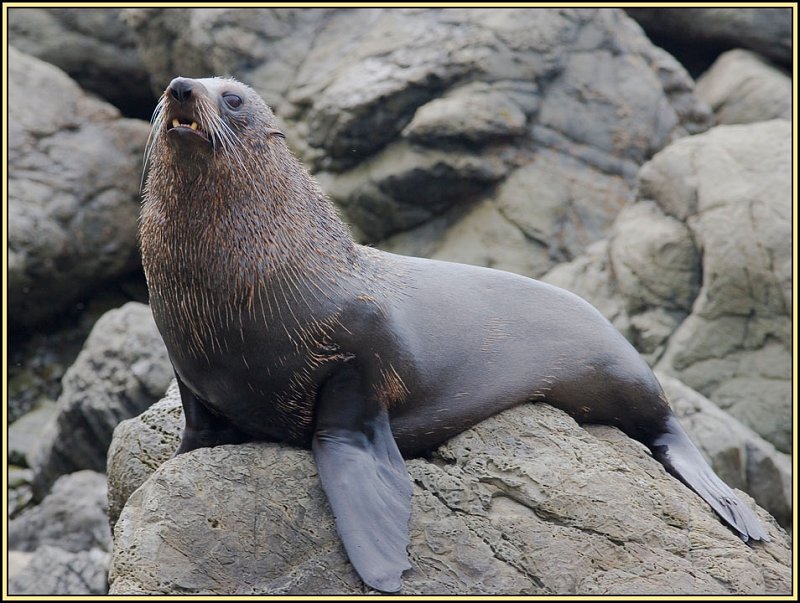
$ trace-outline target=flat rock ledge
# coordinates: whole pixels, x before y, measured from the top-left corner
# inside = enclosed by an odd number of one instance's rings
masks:
[[[405,573],[403,594],[673,594],[787,594],[791,592],[791,539],[764,510],[755,508],[772,540],[750,547],[727,529],[701,499],[665,472],[643,447],[612,427],[581,427],[564,413],[543,404],[516,407],[479,424],[440,447],[430,458],[407,461],[414,488],[409,554],[413,569]],[[344,554],[310,452],[278,444],[254,443],[197,450],[162,463],[129,498],[116,523],[110,580],[110,594],[359,594],[367,592]],[[159,432],[148,413],[169,417],[170,431],[178,427],[179,403],[174,387],[154,409],[121,424],[109,453],[110,508],[123,506],[114,498],[127,497],[125,479],[143,480],[141,469],[170,457],[178,436],[144,438],[134,447],[132,433]],[[753,507],[752,498],[739,494]]]

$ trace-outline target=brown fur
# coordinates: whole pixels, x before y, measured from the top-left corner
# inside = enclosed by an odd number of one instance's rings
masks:
[[[146,155],[149,166],[140,221],[142,259],[153,306],[160,328],[181,344],[179,352],[196,361],[232,352],[237,334],[243,343],[245,325],[259,324],[291,342],[295,353],[305,356],[307,364],[293,374],[285,389],[272,397],[276,407],[286,409],[287,430],[307,433],[312,423],[312,409],[317,390],[308,375],[334,354],[325,343],[335,328],[344,328],[335,315],[316,316],[315,309],[323,300],[335,304],[354,297],[375,305],[374,288],[381,263],[365,267],[371,251],[355,244],[333,205],[287,147],[282,136],[275,136],[277,124],[271,110],[254,91],[232,80],[213,78],[197,88],[194,109],[200,129],[211,134],[213,146],[192,151],[171,144],[166,125],[177,109],[174,100],[165,92],[156,113]],[[376,388],[386,406],[401,399],[404,386],[390,366],[381,371],[385,378]],[[219,92],[228,86],[246,99],[242,115],[224,115]],[[224,119],[231,132],[223,132],[219,120]],[[285,359],[276,356],[276,367]]]

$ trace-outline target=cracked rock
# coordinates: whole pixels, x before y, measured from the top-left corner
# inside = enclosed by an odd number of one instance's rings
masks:
[[[403,594],[767,594],[788,593],[791,588],[791,553],[788,537],[765,511],[756,509],[772,540],[750,548],[723,525],[703,501],[664,470],[641,446],[610,427],[581,428],[567,415],[544,404],[519,406],[485,421],[444,444],[429,458],[406,461],[414,486],[409,555],[413,568],[404,575]],[[197,450],[163,462],[129,498],[116,524],[114,554],[109,578],[111,594],[359,594],[367,592],[344,554],[309,451],[277,444],[254,443]],[[170,456],[178,439],[144,438],[137,444],[131,433],[153,431],[153,418],[181,408],[174,388],[153,415],[129,421],[126,447],[118,447],[110,480],[130,463],[149,467]],[[178,430],[172,415],[162,427]]]

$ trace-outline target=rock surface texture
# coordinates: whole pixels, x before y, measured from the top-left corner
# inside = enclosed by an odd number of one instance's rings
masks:
[[[46,595],[59,594],[70,595],[105,594],[108,588],[107,577],[111,546],[111,535],[107,521],[107,490],[105,476],[92,471],[82,471],[58,478],[51,492],[40,505],[27,510],[9,523],[8,547],[16,554],[8,586],[11,595]]]
[[[710,126],[710,112],[693,94],[693,83],[677,61],[650,43],[635,24],[620,10],[394,9],[249,11],[245,9],[198,11],[131,9],[126,14],[138,37],[143,58],[161,91],[176,73],[192,76],[229,72],[237,64],[237,75],[262,93],[285,123],[288,139],[364,240],[396,252],[478,263],[538,277],[556,263],[580,254],[590,242],[605,236],[618,211],[630,201],[639,165],[675,138]],[[343,32],[360,31],[357,39]]]
[[[569,416],[546,405],[525,405],[497,415],[442,445],[429,460],[414,459],[406,462],[414,485],[410,554],[413,570],[405,574],[403,594],[665,594],[786,593],[791,587],[791,555],[788,537],[763,510],[757,510],[772,540],[750,548],[724,527],[703,501],[670,475],[639,445],[610,427],[581,428]],[[310,452],[275,444],[258,443],[197,450],[165,462],[131,495],[116,524],[114,557],[109,577],[112,594],[359,594],[365,589],[344,555]],[[154,465],[170,455],[178,438],[129,439],[127,453],[119,446],[109,468],[110,481],[125,473],[127,465]],[[157,418],[169,415],[171,425],[180,407],[176,389],[142,418],[127,422],[127,434],[140,430],[156,433]]]
[[[790,76],[773,66],[753,52],[739,49],[726,52],[697,80],[696,94],[711,107],[719,124],[749,123],[777,118],[792,120],[792,84]]]
[[[76,361],[67,372],[63,381],[63,392],[58,401],[59,410],[45,430],[37,447],[31,454],[34,473],[33,487],[36,498],[42,498],[59,475],[83,469],[105,472],[107,450],[112,438],[114,428],[122,420],[139,414],[162,396],[173,376],[167,353],[148,306],[133,301],[120,308],[108,312],[96,324]]]
[[[641,168],[638,202],[625,209],[616,220],[608,243],[598,243],[586,256],[552,270],[544,279],[580,294],[600,308],[659,369],[674,376],[711,399],[784,452],[791,452],[792,264],[791,237],[791,124],[786,120],[774,120],[745,125],[719,126],[703,134],[678,140]]]
[[[61,70],[11,47],[9,51],[9,148],[8,163],[9,247],[8,252],[9,312],[14,318],[12,328],[22,329],[54,316],[80,297],[109,278],[121,276],[137,268],[136,226],[139,207],[139,189],[142,151],[150,128],[145,121],[121,118],[117,109],[88,95]]]
[[[139,56],[132,33],[123,20],[121,9],[87,10],[83,8],[15,8],[8,10],[9,35],[17,49],[56,66],[66,72],[84,89],[95,93],[126,113],[150,118],[143,109],[154,102],[154,96],[149,87],[149,76]]]

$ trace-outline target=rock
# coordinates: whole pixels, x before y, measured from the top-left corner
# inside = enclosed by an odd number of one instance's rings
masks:
[[[710,65],[721,52],[734,48],[743,48],[752,50],[780,64],[788,66],[793,62],[792,33],[792,11],[791,7],[779,8],[747,8],[733,7],[715,8],[631,8],[625,11],[640,24],[654,41],[671,52],[685,65]]]
[[[38,506],[28,509],[9,523],[8,546],[12,550],[35,551],[46,544],[67,551],[76,553],[96,548],[106,551],[111,550],[111,537],[107,517],[107,491],[105,475],[91,471],[81,471],[58,478],[50,493]]]
[[[791,450],[792,264],[791,237],[791,124],[783,119],[749,125],[720,126],[703,135],[677,141],[642,169],[640,198],[653,199],[666,215],[686,223],[702,256],[703,281],[691,313],[671,336],[657,367],[699,391],[786,453]]]
[[[485,144],[485,140],[511,138],[525,134],[527,118],[526,113],[514,97],[513,91],[509,94],[495,86],[491,86],[485,82],[474,82],[454,90],[442,97],[428,102],[416,111],[413,118],[402,134],[410,140],[425,145],[432,145],[452,143]],[[535,86],[524,91],[520,90],[519,94],[526,94],[532,99],[528,102],[536,103],[537,99]],[[535,110],[535,105],[526,108],[529,113]]]
[[[758,510],[772,541],[750,548],[723,526],[705,503],[665,471],[643,448],[609,426],[583,429],[565,414],[546,405],[525,405],[497,415],[446,443],[428,460],[415,459],[407,462],[414,484],[410,555],[414,569],[404,576],[404,594],[681,593],[787,593],[791,588],[791,554],[788,537],[765,512]],[[111,594],[335,594],[359,594],[365,590],[344,555],[309,452],[277,444],[255,443],[197,450],[165,462],[129,499],[116,525],[114,555],[109,577]],[[160,456],[148,450],[145,457]]]
[[[143,150],[148,133],[148,124],[142,120],[121,119],[116,108],[88,96],[62,70],[10,48],[9,57],[9,246],[8,251],[9,313],[15,315],[13,329],[24,329],[53,316],[105,280],[128,273],[138,265],[136,234]]]
[[[641,183],[637,203],[623,210],[615,221],[609,243],[598,244],[589,255],[554,269],[543,279],[578,293],[597,306],[656,367],[699,391],[785,453],[791,450],[792,265],[791,246],[791,124],[783,119],[744,125],[719,126],[704,134],[683,138],[655,156],[640,172]]]
[[[9,595],[104,595],[108,593],[107,580],[107,570],[110,557],[109,553],[95,548],[88,551],[70,552],[51,546],[44,546],[35,553],[26,565],[10,578],[8,585]]]
[[[392,9],[296,11],[132,9],[126,12],[153,78],[164,86],[176,72],[192,75],[231,72],[256,88],[274,107],[291,144],[341,209],[360,240],[402,253],[418,252],[437,258],[480,263],[536,276],[563,260],[575,257],[594,241],[605,236],[618,211],[632,199],[638,166],[674,138],[706,129],[710,123],[710,111],[693,96],[693,82],[679,64],[647,40],[638,26],[619,9],[537,10]],[[475,239],[492,246],[484,251],[475,249]]]
[[[17,551],[8,551],[8,574],[9,580],[14,580],[14,577],[19,573],[30,563],[33,558],[33,553]]]
[[[33,493],[31,485],[33,473],[30,469],[18,467],[14,465],[9,465],[8,470],[8,498],[7,515],[9,519],[15,518],[33,503]]]
[[[59,413],[47,428],[32,456],[32,464],[35,474],[33,483],[35,496],[41,499],[59,475],[83,469],[104,472],[106,465],[106,454],[115,427],[121,420],[137,415],[162,396],[174,374],[167,353],[148,306],[131,301],[121,308],[108,312],[96,323],[75,363],[68,370],[63,381],[63,392],[58,401]]]
[[[184,422],[177,382],[173,381],[162,399],[137,416],[120,422],[114,430],[113,439],[109,448],[107,465],[108,485],[109,522],[113,530],[124,505],[130,496],[158,467],[171,458],[179,445]]]
[[[770,120],[776,118],[792,120],[792,79],[782,71],[772,66],[756,54],[745,50],[738,49],[729,51],[720,56],[710,69],[698,79],[696,91],[699,98],[708,103],[714,112],[718,123],[723,124],[736,124]]]
[[[153,105],[155,100],[149,86],[149,77],[139,56],[130,30],[121,17],[121,9],[105,8],[98,10],[88,10],[81,8],[15,8],[8,11],[8,26],[9,38],[17,49],[62,69],[84,89],[95,93],[118,108],[129,117],[150,118],[141,112],[143,107]]]
[[[10,463],[24,467],[29,467],[29,457],[38,442],[45,427],[52,420],[57,411],[57,404],[53,402],[47,402],[27,413],[11,424],[8,429],[8,459]]]

